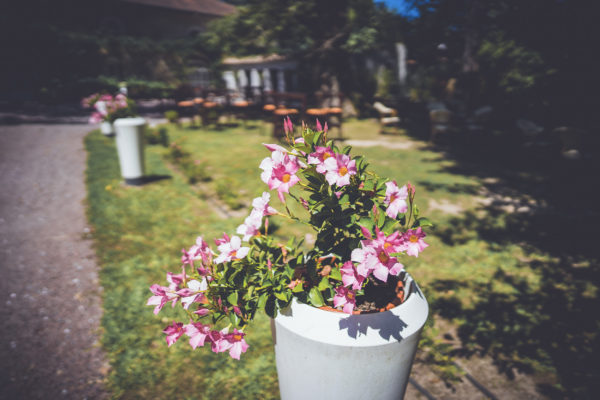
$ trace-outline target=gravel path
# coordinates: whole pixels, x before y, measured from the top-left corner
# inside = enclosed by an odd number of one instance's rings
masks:
[[[109,368],[99,345],[99,322],[102,312],[96,265],[91,240],[86,239],[87,228],[83,202],[86,196],[84,178],[86,156],[82,139],[91,128],[87,125],[45,125],[0,126],[0,318],[2,322],[0,346],[0,399],[103,399],[108,397],[103,387],[104,377]]]

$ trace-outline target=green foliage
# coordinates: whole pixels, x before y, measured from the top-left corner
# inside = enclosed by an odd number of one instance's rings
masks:
[[[169,141],[168,132],[166,128],[149,128],[145,130],[146,135],[145,140],[146,138],[146,143],[153,145],[157,145],[158,144],[164,147],[169,147]]]
[[[169,110],[164,113],[165,120],[166,118],[169,123],[174,123],[178,122],[179,117],[179,113],[177,111],[173,110]]]
[[[517,44],[514,40],[506,40],[503,34],[498,33],[483,41],[478,54],[480,58],[482,66],[486,71],[487,77],[490,83],[494,81],[502,91],[511,95],[518,95],[528,91],[538,84],[552,72],[546,65],[539,52],[533,50]]]

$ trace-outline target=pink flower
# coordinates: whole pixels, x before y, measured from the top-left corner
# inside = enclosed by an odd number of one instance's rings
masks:
[[[307,160],[308,164],[312,164],[316,165],[316,170],[320,173],[325,174],[327,171],[324,164],[325,160],[330,158],[335,157],[335,154],[331,148],[327,147],[315,146],[315,152],[308,155]]]
[[[188,309],[191,304],[195,302],[201,302],[204,297],[204,293],[208,288],[207,279],[203,277],[202,281],[195,280],[191,280],[187,282],[187,288],[179,290],[177,293],[181,298],[181,302],[184,309]]]
[[[262,215],[261,211],[254,209],[249,216],[245,219],[244,224],[238,226],[236,233],[244,235],[242,240],[247,241],[252,237],[258,234],[262,223]]]
[[[274,152],[278,151],[283,153],[286,154],[287,152],[287,150],[283,147],[277,144],[263,144],[269,151]]]
[[[172,307],[174,307],[180,296],[177,292],[180,290],[179,285],[183,282],[184,274],[173,274],[170,272],[167,273],[167,280],[170,286],[166,287],[155,284],[150,287],[151,292],[155,295],[149,298],[146,305],[155,305],[154,314],[158,314],[167,302],[172,302]]]
[[[352,290],[356,290],[360,289],[365,278],[358,273],[352,261],[346,261],[340,269],[342,276],[342,282],[344,286],[352,286]]]
[[[285,119],[284,117],[284,130],[286,134],[286,135],[293,132],[293,125],[288,115]]]
[[[351,314],[355,306],[356,301],[355,296],[355,291],[346,287],[342,286],[334,289],[336,293],[333,299],[334,307],[343,306],[343,312]]]
[[[361,241],[362,248],[354,249],[351,254],[351,261],[358,263],[356,270],[358,274],[366,278],[371,272],[375,278],[387,283],[388,274],[397,276],[404,267],[396,258],[390,255],[403,250],[403,240],[397,231],[391,235],[387,236],[376,228],[376,236],[374,239],[367,230],[363,228],[363,233],[369,239]]]
[[[408,190],[406,185],[400,188],[399,189],[395,181],[390,182],[386,182],[386,197],[383,203],[388,206],[386,210],[387,216],[391,218],[396,218],[399,213],[405,213],[407,210],[407,204],[406,200],[408,196]]]
[[[154,295],[149,298],[146,305],[155,305],[154,311],[153,311],[156,316],[168,301],[172,301],[174,306],[178,298],[178,297],[174,292],[170,292],[169,288],[165,287],[155,284],[150,287],[150,290]]]
[[[104,120],[104,116],[98,112],[93,112],[90,117],[88,122],[91,124],[96,124],[100,123]]]
[[[286,202],[283,193],[289,193],[290,188],[301,180],[294,174],[299,170],[300,166],[295,156],[290,155],[277,150],[272,152],[272,156],[266,158],[261,162],[260,167],[263,171],[261,178],[263,182],[267,183],[270,189],[277,189],[279,198],[282,202]]]
[[[225,242],[219,245],[218,250],[222,253],[215,259],[215,263],[219,264],[225,262],[227,262],[243,258],[247,255],[250,249],[247,247],[241,247],[241,239],[237,236],[233,236],[229,242]]]
[[[206,340],[210,333],[210,326],[199,323],[194,323],[190,322],[190,324],[188,324],[183,327],[186,335],[190,337],[189,343],[193,349],[203,346]]]
[[[218,247],[219,246],[222,244],[227,243],[231,240],[227,233],[224,233],[222,238],[218,239],[215,239],[215,243]]]
[[[193,312],[195,314],[200,316],[204,316],[210,313],[210,311],[208,309],[204,308],[198,308],[197,310]]]
[[[363,227],[361,227],[362,233],[368,239],[361,242],[366,246],[370,246],[383,249],[388,255],[402,251],[403,251],[403,246],[404,240],[400,234],[400,232],[396,231],[387,237],[384,232],[380,231],[378,227],[375,228],[375,237],[372,236],[370,231]]]
[[[318,131],[322,131],[323,129],[319,120],[318,119],[317,117],[316,122],[316,130]]]
[[[241,332],[234,328],[233,333],[223,335],[223,339],[227,342],[223,345],[226,346],[229,351],[230,356],[235,359],[239,360],[241,353],[246,352],[249,347],[244,338],[245,333]]]
[[[202,260],[202,265],[206,267],[212,262],[212,258],[214,254],[202,237],[198,236],[195,244],[191,246],[189,250],[182,249],[182,262],[184,265],[187,264],[194,265],[194,261],[198,260]]]
[[[419,253],[429,246],[423,239],[427,235],[423,232],[421,227],[419,227],[415,230],[409,230],[403,234],[403,246],[405,250],[407,255],[412,256],[418,257]]]
[[[211,348],[213,352],[218,353],[228,350],[229,346],[229,342],[224,338],[228,331],[226,328],[221,331],[210,331],[209,336],[208,334],[208,339],[211,343]]]
[[[356,174],[357,172],[355,164],[355,160],[351,160],[349,156],[344,154],[338,154],[334,157],[327,158],[323,163],[326,170],[325,177],[330,185],[344,186],[350,184],[350,176]]]
[[[277,210],[269,205],[270,198],[270,194],[267,192],[263,192],[262,196],[258,197],[253,200],[252,205],[254,210],[260,211],[261,216],[265,216],[277,214]]]
[[[166,341],[169,347],[173,344],[184,334],[183,323],[179,323],[173,322],[173,324],[165,328],[163,331],[167,336],[166,337]]]

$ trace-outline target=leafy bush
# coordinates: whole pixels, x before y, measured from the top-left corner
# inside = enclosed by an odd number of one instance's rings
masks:
[[[179,117],[179,113],[177,111],[173,110],[169,110],[164,113],[165,120],[166,118],[169,123],[174,123],[178,122]]]
[[[155,145],[159,144],[164,147],[168,147],[169,143],[168,133],[166,128],[162,128],[158,129],[150,129],[146,130],[146,141],[148,144]]]
[[[187,178],[189,183],[192,184],[199,182],[207,182],[212,179],[210,174],[207,169],[207,164],[199,160],[195,160],[190,163],[188,158],[186,161],[182,166],[183,171]]]

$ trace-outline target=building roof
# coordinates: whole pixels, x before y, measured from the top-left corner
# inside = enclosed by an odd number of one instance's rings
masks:
[[[225,16],[234,13],[236,9],[233,5],[228,4],[218,0],[121,0],[123,1],[145,5],[178,10],[217,16]]]

